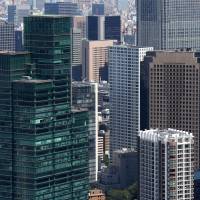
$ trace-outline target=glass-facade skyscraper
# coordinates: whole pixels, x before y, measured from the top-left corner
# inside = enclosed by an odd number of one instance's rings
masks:
[[[12,194],[13,190],[12,185],[13,185],[12,180],[13,182],[12,176],[13,172],[12,170],[13,164],[12,160],[13,156],[12,147],[13,149],[13,133],[12,120],[13,122],[12,115],[12,81],[20,79],[21,77],[25,75],[29,65],[30,61],[30,54],[26,53],[0,52],[0,98],[0,155],[0,199],[11,200],[12,198]]]
[[[121,41],[121,17],[119,16],[102,16],[98,15],[100,16],[88,16],[87,19],[87,28],[86,26],[87,32],[87,39],[90,40],[115,40],[120,43]]]
[[[83,108],[84,109],[88,109],[89,115],[89,179],[90,183],[94,183],[97,181],[98,171],[98,84],[93,82],[73,82],[72,85],[72,106],[77,109]]]
[[[88,153],[89,145],[89,133],[88,126],[89,122],[88,111],[84,109],[74,110],[71,105],[71,18],[58,16],[32,16],[25,18],[24,23],[25,48],[31,52],[31,56],[27,53],[0,52],[0,68],[1,72],[0,79],[0,111],[0,184],[0,199],[11,200],[42,200],[46,199],[51,200],[86,200],[88,195],[89,173],[89,157]]]
[[[187,48],[200,49],[200,41],[199,37],[200,33],[200,2],[195,0],[172,0],[137,0],[137,21],[138,19],[137,31],[138,45],[145,46],[152,46],[156,49],[168,49]]]
[[[72,199],[83,200],[87,199],[88,185],[88,173],[89,175],[88,166],[88,117],[87,112],[82,111],[74,112],[71,108],[71,17],[53,16],[32,16],[24,19],[25,27],[24,35],[25,39],[25,48],[32,53],[32,60],[36,65],[36,77],[40,79],[51,79],[53,84],[52,90],[53,100],[53,127],[48,129],[44,137],[40,139],[42,144],[49,141],[51,147],[49,149],[51,156],[53,156],[52,162],[53,168],[48,169],[48,171],[45,170],[46,175],[41,175],[41,186],[39,195],[53,191],[53,196],[47,199]],[[47,160],[50,153],[43,154],[43,159]],[[48,183],[45,187],[46,181]]]

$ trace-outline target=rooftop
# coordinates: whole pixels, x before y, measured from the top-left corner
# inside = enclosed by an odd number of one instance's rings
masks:
[[[63,15],[30,15],[32,16],[28,16],[24,18],[63,18],[63,17],[67,18],[71,18],[71,16]]]

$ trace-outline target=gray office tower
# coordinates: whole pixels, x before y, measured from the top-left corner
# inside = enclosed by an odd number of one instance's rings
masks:
[[[0,21],[0,51],[14,51],[15,49],[15,36],[14,25],[13,23],[9,23],[5,21],[1,20]]]
[[[15,23],[16,17],[16,12],[17,8],[16,10],[16,5],[8,5],[7,11],[8,17],[8,22],[11,23]]]
[[[138,45],[147,46],[153,46],[156,50],[163,49],[191,48],[200,49],[200,37],[199,39],[200,31],[200,1],[196,0],[141,0],[137,0],[137,8],[138,30],[137,36],[138,38]]]
[[[72,104],[73,108],[78,110],[81,109],[87,109],[89,114],[89,179],[90,183],[94,183],[97,181],[98,165],[98,85],[97,83],[87,82],[73,82],[72,85]]]
[[[143,59],[147,51],[154,49],[151,47],[146,47],[142,48],[138,47],[121,45],[116,45],[109,48],[109,71],[110,93],[110,132],[111,130],[110,139],[111,143],[110,154],[112,160],[112,155],[115,150],[119,150],[124,148],[133,149],[131,148],[137,149],[137,136],[140,129],[140,63]]]
[[[62,15],[68,15],[70,16],[81,15],[81,12],[79,8],[77,3],[65,2],[57,2],[55,3],[45,3],[44,8],[45,10],[45,14]]]

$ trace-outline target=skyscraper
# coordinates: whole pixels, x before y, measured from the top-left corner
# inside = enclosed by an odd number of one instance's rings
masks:
[[[105,39],[109,39],[116,40],[119,42],[121,41],[121,16],[105,16]]]
[[[9,23],[5,21],[1,20],[0,21],[0,51],[14,51],[15,49],[15,34],[14,25],[13,23]]]
[[[81,15],[81,11],[76,3],[68,2],[57,2],[55,3],[45,3],[44,7],[45,11],[45,14],[58,15],[70,15],[68,16],[77,15]]]
[[[72,36],[73,40],[72,45],[72,76],[73,80],[77,81],[81,81],[82,79],[82,41],[85,37],[86,39],[86,17],[84,16],[73,16],[73,20],[72,25],[73,23]]]
[[[193,179],[194,171],[193,167],[194,159],[194,139],[192,133],[190,133],[173,129],[160,130],[156,129],[155,130],[151,129],[153,130],[140,131],[139,136],[139,158],[140,162],[139,167],[140,171],[139,176],[140,176],[139,181],[140,199],[145,200],[153,199],[154,200],[166,199],[183,200],[181,199],[189,200],[193,199]]]
[[[103,79],[108,77],[102,77],[100,72],[104,67],[105,71],[107,68],[107,75],[108,73],[108,50],[110,46],[113,46],[114,42],[113,40],[107,40],[95,41],[83,40],[82,43],[82,73],[83,79],[85,79],[89,81],[93,81],[98,82],[101,80],[105,80]]]
[[[17,8],[16,10],[16,5],[8,5],[8,11],[7,9],[8,15],[8,22],[11,23],[15,23],[16,21],[16,12]]]
[[[89,179],[90,183],[94,183],[97,181],[98,165],[98,85],[97,83],[83,82],[73,82],[72,85],[72,106],[77,109],[87,109],[89,114]]]
[[[104,38],[104,17],[102,16],[88,16],[86,20],[86,29],[87,39],[90,40],[103,40]]]
[[[13,132],[13,128],[12,126],[13,122],[12,105],[13,107],[12,100],[12,81],[17,80],[24,76],[28,70],[30,61],[30,54],[25,52],[16,53],[12,52],[0,52],[0,96],[1,94],[0,103],[0,199],[11,200],[13,199],[13,176],[12,178],[13,172]]]
[[[84,16],[73,16],[73,27],[74,29],[78,29],[81,30],[81,36],[82,40],[84,38],[86,38],[86,17]]]
[[[32,16],[24,19],[25,29],[24,28],[25,44],[25,48],[31,52],[31,60],[35,63],[36,73],[36,79],[31,79],[31,77],[26,77],[21,80],[13,82],[13,111],[13,127],[14,140],[13,158],[13,194],[15,199],[67,199],[71,200],[78,199],[86,200],[88,195],[88,186],[89,178],[88,170],[89,166],[88,149],[88,112],[81,109],[77,110],[72,109],[71,104],[71,80],[70,76],[71,68],[71,36],[70,32],[71,26],[71,18],[58,16]]]
[[[131,148],[137,149],[137,136],[140,129],[140,63],[143,59],[147,51],[154,49],[150,47],[143,48],[131,46],[120,45],[116,45],[109,48],[109,72],[110,94],[110,126],[111,156],[115,150],[119,150],[123,148],[133,149]]]
[[[162,129],[171,128],[182,130],[193,133],[195,140],[194,139],[195,162],[195,168],[197,169],[199,165],[199,127],[200,112],[199,109],[199,100],[200,96],[199,89],[199,81],[200,65],[199,60],[200,54],[190,51],[156,51],[154,52],[148,52],[145,58],[141,68],[141,129],[158,128]]]
[[[200,49],[199,29],[200,31],[200,12],[199,14],[200,6],[200,2],[195,0],[187,1],[189,0],[181,0],[183,1],[176,0],[170,1],[172,0],[137,0],[137,19],[138,23],[137,28],[138,32],[137,35],[138,41],[138,45],[147,46],[152,46],[156,49],[166,49],[189,48]]]
[[[115,40],[119,42],[121,42],[121,17],[119,16],[88,16],[87,19],[87,39],[90,40],[102,40],[106,39]]]

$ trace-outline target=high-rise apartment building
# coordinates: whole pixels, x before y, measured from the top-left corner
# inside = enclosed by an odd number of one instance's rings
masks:
[[[83,82],[72,82],[72,106],[77,109],[86,109],[88,110],[89,118],[89,179],[90,183],[94,183],[97,181],[98,165],[98,85],[97,83]]]
[[[99,81],[104,79],[105,78],[101,76],[101,72],[103,68],[105,70],[108,69],[108,51],[109,47],[113,46],[114,42],[113,40],[107,40],[95,41],[83,40],[82,43],[82,73],[83,79],[85,79],[89,81],[92,81],[99,82]]]
[[[137,136],[140,129],[140,63],[143,59],[146,54],[146,52],[151,50],[154,48],[148,47],[143,48],[131,46],[120,45],[116,45],[109,48],[109,72],[110,94],[110,128],[111,156],[114,151],[119,150],[123,148],[132,149],[132,148],[137,149]]]
[[[121,17],[119,16],[88,16],[87,19],[87,39],[90,40],[102,40],[106,39],[117,40],[115,41],[121,42]]]
[[[79,29],[74,29],[76,28],[72,29],[72,45],[73,49],[72,56],[72,67],[81,65],[81,53],[82,45],[81,30]]]
[[[200,117],[199,104],[200,92],[199,94],[200,68],[199,60],[200,54],[190,51],[156,51],[154,52],[148,52],[142,65],[141,70],[141,129],[158,128],[162,129],[171,128],[182,130],[193,133],[195,140],[194,148],[195,154],[195,168],[198,168],[199,162],[199,146],[200,136],[199,138],[200,130],[199,121]]]
[[[137,35],[138,41],[138,45],[147,46],[153,46],[156,50],[161,49],[193,48],[198,49],[200,48],[200,41],[199,37],[200,31],[200,12],[199,14],[200,6],[200,2],[195,0],[187,1],[189,0],[172,0],[137,0],[137,19],[138,23],[137,28],[138,32]]]
[[[13,23],[9,23],[5,21],[1,20],[0,21],[0,51],[15,51],[15,34],[14,25]]]
[[[152,130],[140,131],[139,136],[139,158],[140,162],[139,167],[140,171],[139,176],[140,176],[139,180],[140,200],[150,200],[148,199],[156,200],[165,200],[169,199],[180,200],[193,200],[193,182],[194,170],[193,166],[194,160],[194,139],[192,133],[190,133],[173,129],[168,129],[162,130],[156,129]]]

